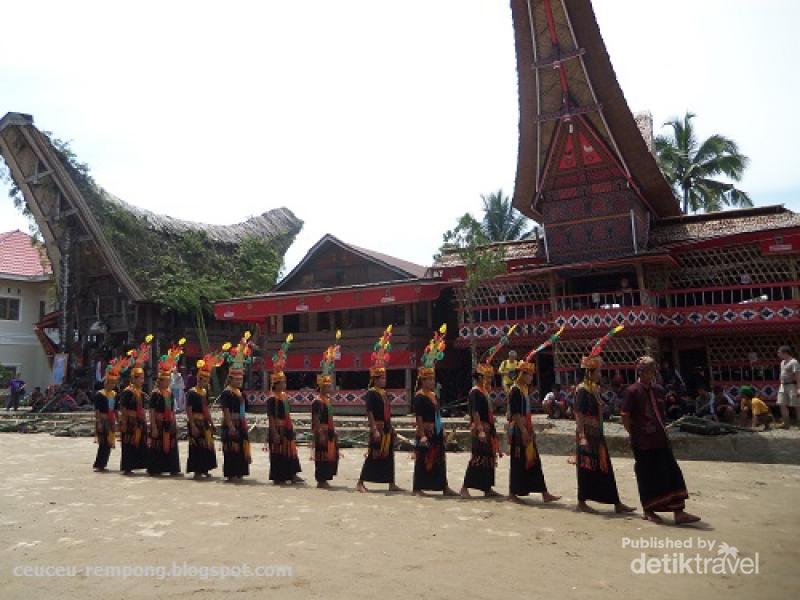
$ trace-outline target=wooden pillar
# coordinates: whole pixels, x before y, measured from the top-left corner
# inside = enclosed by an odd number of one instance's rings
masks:
[[[426,304],[426,321],[428,329],[432,329],[433,325],[433,318],[432,301],[428,301]],[[459,322],[461,323],[463,318],[461,310],[459,313]]]
[[[261,391],[266,392],[269,388],[269,382],[266,382],[272,370],[267,367],[267,361],[272,362],[272,354],[269,347],[269,320],[276,317],[266,317],[264,320],[264,324],[261,329],[264,333],[263,339],[261,341],[261,347],[265,350],[261,355]],[[277,321],[281,321],[280,316]]]
[[[406,401],[410,410],[413,401],[414,389],[414,384],[412,376],[412,368],[405,368],[405,381]]]
[[[554,274],[551,271],[548,275],[548,281],[550,292],[551,310],[554,314],[558,310],[557,303],[557,292],[556,279]]]
[[[647,287],[642,264],[640,263],[636,263],[635,267],[640,298],[641,306],[649,306],[649,300],[647,294]]]
[[[791,257],[788,262],[790,275],[793,282],[798,282],[800,279],[800,270],[798,269],[798,265],[796,257]],[[800,300],[800,285],[792,285],[792,300]]]
[[[410,333],[410,327],[413,321],[412,318],[412,304],[404,304],[404,325],[408,328]]]

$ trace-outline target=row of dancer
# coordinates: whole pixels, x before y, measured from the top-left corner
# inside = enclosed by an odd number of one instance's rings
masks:
[[[158,389],[150,395],[150,436],[143,409],[143,363],[149,360],[150,337],[138,349],[109,364],[105,386],[96,399],[99,445],[95,468],[104,470],[114,439],[114,388],[123,369],[132,367],[131,384],[120,395],[121,471],[127,474],[145,467],[150,474],[180,473],[174,412],[169,394],[168,375],[181,353],[181,344],[172,347],[159,361]],[[228,344],[198,362],[198,385],[187,393],[189,448],[187,471],[206,478],[217,465],[213,437],[215,427],[208,410],[207,390],[212,369],[230,362],[226,388],[219,397],[223,412],[221,439],[224,458],[223,477],[232,482],[248,475],[251,459],[244,399],[241,390],[243,371],[253,350],[247,332],[235,347]],[[640,380],[627,391],[623,411],[624,423],[631,435],[637,481],[645,519],[661,523],[658,512],[674,512],[676,524],[689,523],[699,519],[683,510],[688,495],[682,474],[673,456],[663,423],[663,408],[654,391],[656,363],[645,356],[636,363]],[[586,376],[578,388],[576,407],[576,449],[574,457],[578,488],[578,510],[594,513],[587,501],[613,505],[616,512],[625,513],[635,510],[621,502],[603,430],[603,403],[599,388],[602,348],[621,326],[600,339],[580,362]],[[435,364],[444,357],[446,327],[434,333],[423,354],[413,403],[416,425],[413,492],[420,495],[432,490],[454,496],[458,494],[448,485],[444,429],[436,391]],[[541,493],[545,503],[561,499],[547,489],[533,426],[529,392],[535,372],[535,354],[558,340],[561,330],[521,360],[517,377],[509,392],[508,431],[510,451],[509,498],[516,501],[533,493]],[[491,362],[512,332],[513,328],[479,361],[468,400],[471,432],[471,455],[459,495],[469,497],[471,489],[482,491],[487,496],[500,496],[494,489],[496,468],[502,455],[489,393],[494,372]],[[370,386],[365,396],[370,442],[356,489],[367,493],[366,482],[388,484],[391,491],[399,491],[395,478],[395,431],[385,387],[391,348],[391,325],[373,348]],[[269,479],[278,484],[301,483],[301,468],[288,398],[284,370],[292,338],[290,334],[272,358],[271,395],[268,400],[269,429],[265,446],[270,456]],[[326,488],[337,474],[340,454],[331,400],[340,335],[337,331],[336,342],[324,351],[317,380],[319,392],[312,404],[312,456],[317,487]]]

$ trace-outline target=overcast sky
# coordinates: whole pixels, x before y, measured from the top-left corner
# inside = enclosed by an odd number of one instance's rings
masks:
[[[234,223],[274,207],[287,206],[306,224],[286,257],[292,267],[318,238],[329,232],[343,240],[427,265],[446,231],[464,211],[480,212],[480,195],[501,188],[511,195],[515,176],[518,129],[517,82],[510,8],[505,0],[328,0],[237,2],[47,2],[4,2],[0,55],[0,116],[9,110],[33,114],[37,126],[69,141],[80,159],[89,164],[98,184],[132,204],[177,217],[212,223]],[[656,125],[689,109],[697,113],[696,124],[702,136],[717,132],[733,137],[753,162],[741,185],[758,205],[781,203],[800,211],[800,159],[794,146],[800,132],[797,115],[800,3],[792,0],[597,0],[594,4],[611,59],[631,109],[652,111]],[[0,199],[0,230],[28,227],[2,189]]]

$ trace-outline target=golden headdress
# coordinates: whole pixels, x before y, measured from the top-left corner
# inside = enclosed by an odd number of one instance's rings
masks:
[[[391,324],[386,327],[384,332],[374,345],[371,360],[370,375],[373,377],[378,377],[386,373],[386,368],[390,361],[390,355],[391,345],[390,341],[392,334],[392,326]]]

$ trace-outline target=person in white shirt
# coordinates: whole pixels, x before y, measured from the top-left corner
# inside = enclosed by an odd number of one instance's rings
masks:
[[[781,360],[780,367],[780,383],[777,398],[777,403],[780,408],[782,419],[782,428],[787,429],[790,425],[790,412],[789,410],[792,406],[795,410],[796,424],[800,425],[800,363],[797,359],[793,357],[790,346],[783,345],[778,350],[778,355]]]
[[[175,405],[176,412],[185,412],[185,385],[183,377],[180,371],[176,368],[172,372],[170,376],[170,386]]]

